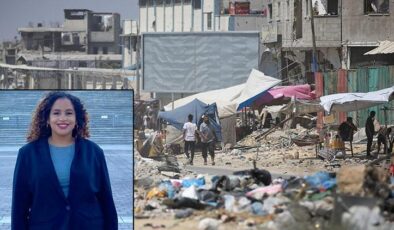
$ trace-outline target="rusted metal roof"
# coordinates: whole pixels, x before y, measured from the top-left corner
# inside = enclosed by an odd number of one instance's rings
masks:
[[[386,41],[388,40],[379,42],[379,46],[376,48],[370,51],[365,53],[364,55],[368,55],[385,54],[390,54],[394,53],[394,42],[392,41]]]

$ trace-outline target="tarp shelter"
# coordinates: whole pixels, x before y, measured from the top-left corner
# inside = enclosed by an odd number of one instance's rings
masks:
[[[321,97],[320,100],[321,100],[320,105],[323,106],[325,111],[329,112],[329,113],[333,111],[338,112],[347,112],[359,110],[386,103],[394,99],[394,85],[392,87],[366,93],[342,93],[329,95]]]
[[[255,101],[254,105],[258,106],[263,105],[273,105],[282,104],[288,102],[292,98],[304,100],[314,100],[316,97],[315,93],[312,90],[310,85],[308,84],[303,84],[305,85],[285,86],[278,86],[268,90],[268,92],[261,96]]]
[[[219,116],[220,118],[224,118],[236,114],[237,110],[241,109],[245,106],[251,105],[257,98],[270,89],[280,83],[280,80],[264,75],[263,73],[257,70],[253,69],[250,74],[248,79],[246,83],[233,86],[228,88],[209,91],[189,96],[175,101],[174,104],[174,108],[177,108],[190,102],[196,99],[208,104],[216,103],[218,108]],[[163,108],[167,111],[172,109],[172,103],[171,102]]]
[[[187,122],[187,118],[189,114],[193,114],[193,122],[199,125],[201,121],[200,120],[203,114],[208,114],[210,122],[214,128],[218,139],[218,141],[222,141],[221,128],[217,108],[216,103],[211,104],[209,105],[204,103],[197,99],[195,99],[189,103],[179,107],[171,111],[163,111],[159,112],[158,117],[164,120],[176,128],[182,130],[184,123]]]
[[[245,86],[242,90],[240,96],[238,97],[233,100],[237,105],[237,111],[250,106],[260,97],[265,94],[273,87],[279,84],[281,81],[275,78],[270,77],[265,75],[261,72],[254,69],[253,69],[247,81]]]

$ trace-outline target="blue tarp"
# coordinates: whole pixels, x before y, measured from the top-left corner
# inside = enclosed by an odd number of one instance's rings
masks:
[[[177,129],[182,130],[184,123],[187,122],[187,118],[189,114],[193,114],[193,123],[195,123],[199,126],[202,121],[201,119],[202,115],[206,114],[209,116],[209,120],[212,126],[214,127],[218,141],[222,140],[220,121],[219,120],[216,103],[208,105],[204,103],[197,99],[194,100],[187,104],[183,106],[177,108],[171,111],[160,111],[157,117],[166,121]]]

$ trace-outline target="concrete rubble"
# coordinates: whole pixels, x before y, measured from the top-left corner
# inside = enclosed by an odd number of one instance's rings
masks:
[[[180,226],[189,226],[188,229],[330,229],[394,229],[394,178],[388,174],[387,164],[369,165],[372,160],[361,157],[348,157],[331,161],[326,159],[316,158],[315,146],[297,146],[291,143],[292,136],[309,135],[310,131],[299,127],[298,130],[283,131],[277,130],[262,140],[256,141],[256,137],[260,135],[262,131],[255,131],[240,141],[232,148],[216,154],[217,167],[234,169],[232,175],[217,175],[203,174],[199,175],[188,169],[184,155],[176,155],[175,164],[168,161],[143,158],[136,152],[135,157],[134,212],[136,223],[140,220],[146,220],[145,228],[158,223],[164,219],[173,221],[164,225],[162,229],[185,229]],[[159,170],[162,164],[176,165],[179,170],[170,174]],[[354,146],[355,152],[363,152],[366,146]],[[201,156],[197,154],[195,165],[202,165]],[[280,173],[281,177],[272,176]]]

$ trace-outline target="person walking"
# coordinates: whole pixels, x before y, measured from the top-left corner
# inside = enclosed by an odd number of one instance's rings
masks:
[[[200,132],[202,148],[202,154],[204,161],[204,165],[207,165],[207,156],[209,152],[209,154],[211,158],[211,161],[212,165],[215,165],[215,160],[214,162],[215,156],[214,151],[215,147],[215,143],[217,139],[215,131],[211,124],[210,124],[208,115],[204,115],[203,118],[203,123],[201,123],[200,128]]]
[[[189,113],[188,118],[188,122],[186,122],[183,126],[183,131],[184,147],[184,151],[186,156],[189,160],[190,165],[193,165],[194,154],[195,148],[196,135],[197,129],[197,125],[194,123],[192,123],[193,119],[193,115]],[[189,155],[189,149],[190,151],[190,158]]]
[[[367,138],[367,157],[371,157],[371,150],[373,138],[374,134],[375,136],[375,131],[374,122],[376,113],[375,111],[371,111],[369,116],[366,121],[365,128],[365,130]]]

